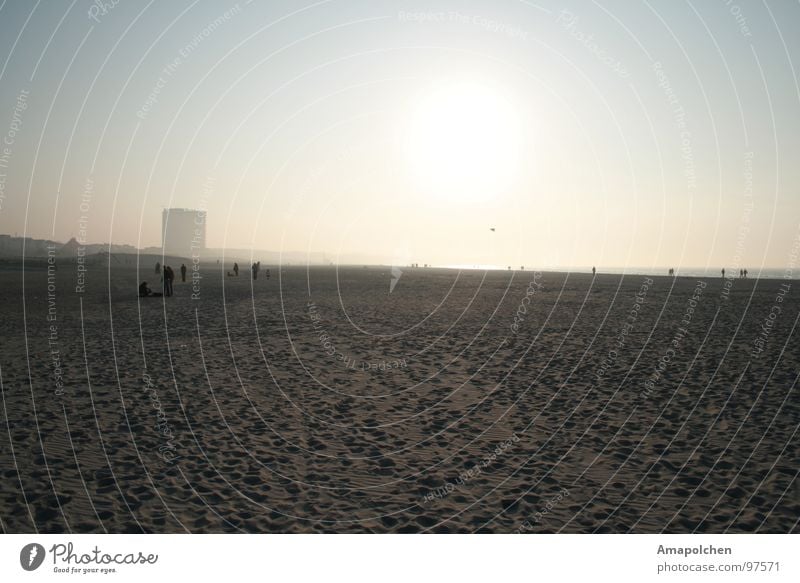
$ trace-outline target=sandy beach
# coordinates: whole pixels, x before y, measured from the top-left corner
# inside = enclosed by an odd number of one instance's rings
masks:
[[[174,298],[136,298],[141,279],[158,288],[152,265],[90,268],[78,293],[76,264],[64,263],[48,278],[46,263],[0,267],[2,408],[0,442],[2,530],[6,532],[343,532],[648,533],[797,532],[800,507],[797,376],[800,365],[797,325],[800,305],[796,281],[566,273],[395,268],[264,266],[259,278],[225,276],[231,266],[203,265],[196,283],[176,281]]]

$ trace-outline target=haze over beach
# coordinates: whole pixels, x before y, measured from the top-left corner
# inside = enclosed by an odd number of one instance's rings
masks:
[[[81,1],[70,3],[0,2],[0,473],[0,527],[4,533],[607,533],[654,534],[797,533],[800,517],[798,376],[800,300],[800,86],[797,75],[799,3],[594,2],[231,2],[185,1],[152,3]],[[36,552],[21,557],[22,569],[32,570]]]
[[[383,2],[259,3],[173,3],[145,8],[124,1],[107,8],[36,9],[18,1],[4,6],[2,88],[7,142],[0,232],[66,241],[84,231],[87,242],[127,243],[141,248],[161,245],[161,209],[175,207],[207,209],[209,247],[325,252],[329,255],[370,253],[381,264],[401,263],[523,265],[564,269],[580,266],[783,268],[799,228],[798,173],[789,161],[798,148],[797,88],[790,64],[798,44],[793,35],[778,34],[775,23],[792,21],[794,5],[779,3],[745,12],[746,32],[727,6],[704,7],[670,3],[588,7],[508,2],[501,8],[481,2],[442,3],[432,7]]]

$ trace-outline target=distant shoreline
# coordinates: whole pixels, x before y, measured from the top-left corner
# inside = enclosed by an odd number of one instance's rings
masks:
[[[443,266],[432,265],[428,267],[395,266],[386,264],[362,264],[350,263],[337,265],[286,263],[282,264],[263,262],[265,267],[289,269],[333,269],[337,268],[356,269],[399,269],[406,272],[421,271],[448,271],[536,273],[563,275],[591,275],[591,268],[540,268],[510,269],[497,266],[484,266],[476,267],[447,265]],[[674,277],[667,274],[668,268],[646,268],[632,267],[626,268],[597,269],[596,276],[643,276],[680,279],[695,278],[723,279],[720,272],[704,272],[696,268],[677,272]],[[24,257],[0,257],[0,270],[8,271],[21,269],[23,265],[32,269],[46,268],[48,258],[39,256]],[[726,275],[725,279],[768,280],[797,280],[798,276],[785,277],[786,268],[766,268],[759,272],[750,269],[747,278],[733,277]],[[162,255],[128,253],[111,255],[116,256],[124,255],[127,259],[139,258],[138,266],[150,270],[149,260],[163,260]],[[216,258],[204,258],[201,262],[202,267],[224,269],[224,264],[218,263]],[[100,261],[106,254],[94,254],[87,257],[89,266],[101,266]],[[137,267],[137,261],[126,263],[111,263],[112,267],[131,269]],[[167,260],[173,262],[189,262],[190,258],[171,257],[167,256]],[[74,263],[76,258],[62,256],[57,259],[66,263]],[[226,263],[231,263],[239,257],[225,257]]]

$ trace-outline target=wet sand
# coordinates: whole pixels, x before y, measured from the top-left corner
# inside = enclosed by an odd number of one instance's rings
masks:
[[[137,299],[137,282],[146,278],[155,289],[153,268],[91,266],[82,293],[75,293],[77,266],[61,262],[49,285],[45,264],[27,266],[0,266],[1,319],[0,516],[4,532],[680,532],[797,532],[800,513],[798,399],[800,283],[781,291],[782,280],[727,280],[665,277],[415,269],[264,266],[256,282],[245,268],[237,279],[215,265],[203,265],[198,286],[175,281],[175,297]]]

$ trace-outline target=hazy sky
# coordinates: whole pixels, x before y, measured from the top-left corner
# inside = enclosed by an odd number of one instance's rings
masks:
[[[162,207],[207,207],[209,246],[324,251],[329,257],[367,255],[385,263],[486,264],[541,266],[786,266],[800,228],[800,120],[798,2],[630,2],[464,1],[178,2],[37,2],[19,0],[0,4],[0,232],[63,240],[84,230],[88,241],[159,245]]]

